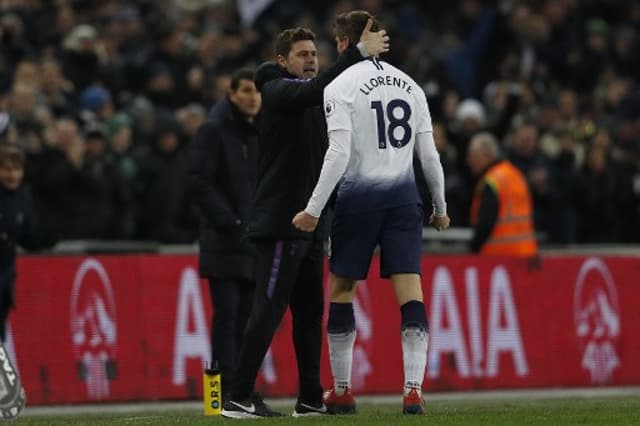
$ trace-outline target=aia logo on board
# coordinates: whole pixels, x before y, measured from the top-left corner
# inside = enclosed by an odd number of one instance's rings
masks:
[[[586,260],[580,268],[576,281],[574,297],[574,316],[576,333],[582,354],[581,367],[589,371],[592,384],[604,384],[611,381],[614,370],[620,365],[619,350],[621,319],[616,286],[612,275],[605,263],[599,258],[591,257]]]
[[[107,398],[110,394],[109,381],[116,377],[116,365],[115,360],[117,349],[116,308],[113,289],[108,275],[103,265],[97,259],[89,258],[83,261],[75,275],[71,295],[71,305],[70,319],[72,344],[77,365],[78,376],[86,383],[89,398],[98,400]]]

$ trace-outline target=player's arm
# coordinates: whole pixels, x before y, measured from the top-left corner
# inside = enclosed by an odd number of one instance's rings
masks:
[[[433,201],[433,212],[436,217],[443,217],[447,215],[445,198],[444,193],[444,174],[439,155],[435,146],[435,142],[431,131],[416,134],[416,142],[415,146],[416,152],[420,161],[427,185]]]
[[[422,90],[415,91],[418,121],[416,123],[416,137],[415,150],[421,164],[426,182],[430,192],[433,203],[433,212],[429,219],[429,223],[437,230],[442,230],[448,228],[450,224],[446,211],[446,205],[444,193],[444,174],[433,136],[433,129],[429,110],[425,94]]]
[[[329,147],[325,155],[324,161],[320,176],[312,195],[305,209],[307,213],[314,217],[319,218],[322,211],[326,205],[334,189],[346,171],[350,156],[351,146],[351,133],[347,130],[334,130],[329,133]]]
[[[341,129],[329,131],[329,147],[325,155],[324,161],[319,179],[304,211],[299,212],[292,220],[292,224],[298,229],[308,232],[314,231],[319,218],[331,195],[334,189],[345,172],[349,161],[351,148],[351,134],[350,130]]]

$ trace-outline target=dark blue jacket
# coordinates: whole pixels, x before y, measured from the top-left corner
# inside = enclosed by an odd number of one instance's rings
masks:
[[[42,241],[39,234],[37,222],[30,193],[26,187],[22,186],[13,192],[0,188],[0,289],[7,289],[12,286],[16,275],[15,264],[17,245],[29,250],[42,247]],[[13,305],[13,300],[1,300],[1,304]],[[0,294],[12,294],[12,292],[7,293],[3,291]]]
[[[198,131],[191,146],[188,182],[191,192],[203,215],[203,220],[199,242],[200,246],[199,268],[201,277],[224,279],[242,278],[254,280],[254,248],[245,235],[246,224],[252,209],[257,179],[257,149],[258,137],[256,129],[226,97],[213,108],[208,119]]]

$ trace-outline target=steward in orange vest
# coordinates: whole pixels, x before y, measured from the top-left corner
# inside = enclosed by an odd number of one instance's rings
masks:
[[[536,256],[538,251],[532,221],[533,214],[531,197],[526,180],[520,171],[508,161],[498,159],[498,147],[494,137],[486,132],[474,137],[471,141],[468,153],[468,161],[473,173],[480,176],[474,192],[471,208],[471,223],[474,228],[474,236],[470,246],[473,252],[489,255],[527,256]]]

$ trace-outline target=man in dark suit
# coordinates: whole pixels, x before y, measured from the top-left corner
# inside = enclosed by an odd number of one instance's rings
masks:
[[[42,248],[53,245],[54,240],[45,240],[39,230],[30,192],[22,183],[24,172],[24,154],[17,148],[10,145],[0,145],[0,339],[3,343],[5,339],[5,329],[10,310],[14,305],[16,270],[15,263],[17,246],[30,250]]]
[[[255,86],[253,70],[241,69],[234,73],[228,95],[214,106],[208,119],[197,132],[190,151],[189,184],[194,197],[204,216],[200,238],[199,272],[202,278],[208,279],[214,312],[211,332],[212,362],[221,368],[223,396],[231,390],[242,336],[250,312],[255,284],[254,264],[255,248],[244,236],[245,225],[252,208],[257,178],[257,130],[253,123],[261,105],[261,97]]]

